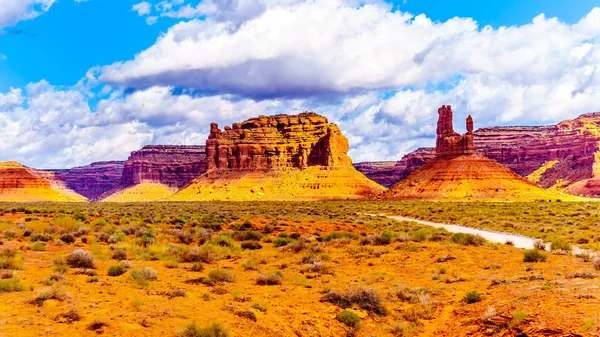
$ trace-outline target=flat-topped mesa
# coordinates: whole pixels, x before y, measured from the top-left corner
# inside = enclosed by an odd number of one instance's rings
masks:
[[[148,145],[139,150],[132,152],[124,166],[120,186],[126,187],[148,182],[153,183],[160,183],[172,187],[181,188],[198,176],[206,172],[206,152],[204,146],[186,145]]]
[[[343,136],[337,125],[329,123],[326,117],[317,114],[313,112],[305,112],[298,115],[287,115],[261,116],[249,119],[241,123],[233,123],[231,127],[226,126],[222,132],[216,123],[211,124],[209,137],[206,143],[206,153],[208,161],[208,169],[267,170],[272,169],[302,169],[313,166],[335,167],[352,165],[351,159],[347,155],[349,147],[347,138]]]
[[[436,153],[438,157],[446,159],[454,158],[461,155],[472,154],[476,152],[473,140],[473,120],[471,116],[468,116],[466,121],[467,133],[463,135],[456,133],[453,128],[453,113],[450,105],[443,105],[438,110],[438,114],[436,148]]]

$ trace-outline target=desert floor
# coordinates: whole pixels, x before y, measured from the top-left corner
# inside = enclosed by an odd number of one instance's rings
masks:
[[[526,336],[599,336],[600,308],[598,269],[600,265],[591,255],[570,256],[567,251],[572,243],[596,248],[597,214],[593,204],[536,202],[515,204],[382,202],[209,203],[89,204],[0,204],[0,336],[82,335],[137,336]],[[365,213],[385,213],[527,234],[555,242],[553,251],[527,251],[504,244],[487,242],[479,237],[451,233],[406,221],[397,221]],[[540,262],[524,262],[526,256]]]

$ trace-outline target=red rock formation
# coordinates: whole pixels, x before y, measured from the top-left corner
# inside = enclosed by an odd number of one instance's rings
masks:
[[[55,179],[55,173],[30,168],[13,161],[7,162],[0,162],[0,201],[23,202],[46,201],[85,201],[85,198],[64,187],[63,183]]]
[[[600,186],[593,187],[597,185],[594,172],[594,165],[598,162],[596,158],[599,150],[598,143],[600,139],[600,113],[583,114],[574,120],[569,120],[550,126],[530,127],[526,126],[506,127],[492,127],[477,129],[473,134],[474,144],[477,151],[509,168],[520,175],[526,177],[551,162],[556,161],[554,165],[544,171],[536,182],[546,188],[554,186],[567,188],[577,182],[586,181],[585,185],[579,184],[572,192],[583,195],[596,196],[600,191]],[[375,175],[369,176],[369,165],[357,167],[368,176],[378,182],[400,181],[410,173],[433,158],[435,154],[435,148],[421,148],[404,156],[384,180]]]
[[[261,116],[247,120],[241,123],[235,123],[221,131],[216,123],[212,123],[206,147],[208,162],[208,169],[226,169],[255,170],[279,168],[305,168],[309,166],[324,166],[331,167],[351,165],[351,159],[347,156],[348,142],[336,125],[328,123],[326,118],[312,112],[306,112],[298,115],[287,115]]]
[[[437,156],[449,159],[465,154],[472,154],[476,151],[473,142],[473,121],[470,115],[467,119],[467,133],[462,136],[454,131],[452,118],[454,117],[450,106],[443,106],[438,109],[439,117],[437,127],[436,152]]]
[[[140,150],[132,152],[130,156],[124,165],[120,186],[122,188],[147,182],[160,183],[172,187],[181,188],[197,177],[207,171],[206,151],[204,146],[182,146],[160,145],[150,145],[144,147]]]
[[[0,190],[11,189],[38,188],[50,188],[50,181],[35,174],[35,170],[30,169],[15,162],[4,162],[0,164]]]
[[[470,115],[467,119],[467,133],[462,136],[454,132],[452,125],[452,112],[450,107],[442,106],[439,110],[436,145],[436,157],[417,169],[404,179],[390,188],[382,197],[389,200],[404,199],[461,200],[466,198],[500,200],[534,200],[557,196],[528,181],[500,164],[476,152],[473,143],[473,121]]]
[[[96,200],[106,193],[117,188],[120,184],[123,172],[124,162],[120,161],[107,161],[105,162],[96,162],[89,165],[79,167],[75,167],[69,170],[53,170],[56,179],[63,182],[66,187],[84,196],[90,200]]]
[[[379,194],[383,191],[383,187],[370,180],[354,168],[350,159],[347,155],[348,141],[335,124],[330,124],[325,117],[312,112],[307,112],[297,115],[259,116],[220,130],[216,123],[211,124],[210,133],[206,147],[209,170],[170,198],[170,200],[308,200],[359,199]]]

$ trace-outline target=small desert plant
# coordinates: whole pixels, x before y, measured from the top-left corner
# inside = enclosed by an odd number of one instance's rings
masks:
[[[355,313],[351,311],[347,310],[344,310],[339,313],[336,315],[337,320],[352,328],[358,328],[360,325],[361,320],[359,316]]]
[[[11,292],[15,292],[22,291],[24,290],[24,286],[22,285],[18,279],[12,278],[10,279],[4,279],[0,280],[0,293]]]
[[[253,250],[262,249],[262,245],[257,241],[246,241],[241,244],[241,248],[244,249]]]
[[[470,291],[463,297],[462,301],[465,303],[470,304],[475,303],[481,301],[481,295],[476,291]]]
[[[286,238],[275,238],[277,239],[273,240],[273,247],[282,247],[288,245],[290,242],[290,240]]]
[[[199,327],[194,321],[182,329],[180,333],[179,332],[179,337],[229,337],[230,335],[227,329],[219,323],[213,323],[206,327]]]
[[[572,247],[569,243],[562,239],[559,239],[551,241],[550,249],[553,251],[563,251],[568,252],[572,251]]]
[[[59,236],[59,238],[60,240],[65,243],[70,244],[75,242],[75,237],[71,234],[63,234]]]
[[[281,272],[278,271],[273,273],[266,275],[268,274],[261,274],[256,277],[256,284],[259,285],[281,285],[283,276]]]
[[[208,278],[210,282],[223,283],[230,283],[235,281],[235,277],[234,277],[233,273],[227,270],[218,268],[220,269],[215,269],[209,272],[208,277]]]
[[[534,249],[536,249],[542,251],[543,251],[547,248],[546,247],[545,243],[541,240],[535,240],[534,245],[533,243]]]
[[[112,265],[108,270],[108,276],[112,276],[114,277],[122,275],[126,273],[127,269],[122,265]]]
[[[381,297],[374,289],[366,288],[354,288],[345,293],[334,290],[329,291],[321,298],[321,302],[329,302],[338,306],[344,309],[351,307],[352,305],[356,305],[362,309],[371,312],[381,315],[385,315],[386,311],[382,303]]]
[[[592,262],[593,265],[596,270],[600,270],[600,257],[595,257]]]
[[[189,270],[193,272],[199,272],[204,270],[204,268],[202,264],[200,263],[195,263],[190,266]]]
[[[112,259],[119,261],[126,260],[127,258],[127,251],[124,249],[122,248],[118,248],[113,252]]]
[[[46,244],[40,241],[36,241],[38,242],[35,242],[30,246],[31,250],[36,251],[45,251],[46,249]]]
[[[457,243],[463,245],[481,246],[487,242],[482,236],[478,235],[471,234],[465,233],[456,233],[452,235],[451,240],[455,243]]]
[[[547,257],[546,254],[541,253],[540,251],[536,249],[531,249],[533,250],[528,250],[524,251],[523,261],[526,262],[545,262]]]
[[[71,252],[66,258],[66,262],[70,267],[75,268],[94,268],[93,259],[92,255],[84,250],[79,249]]]
[[[53,287],[46,288],[39,290],[37,296],[33,299],[28,302],[39,306],[43,305],[45,301],[50,300],[54,300],[63,301],[69,297],[64,291],[62,287],[58,285],[51,286]]]
[[[131,276],[140,286],[144,286],[148,285],[148,281],[153,281],[157,280],[157,271],[149,267],[144,267],[139,269],[131,271]]]
[[[327,242],[332,240],[341,239],[350,239],[352,240],[357,238],[357,235],[353,233],[347,232],[334,232],[323,236],[322,241]]]

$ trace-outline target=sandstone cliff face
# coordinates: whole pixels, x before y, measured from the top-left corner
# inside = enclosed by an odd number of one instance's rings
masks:
[[[15,162],[0,162],[0,201],[22,202],[45,201],[85,201],[85,198],[68,189],[59,181],[55,179],[55,173],[33,169],[19,164]]]
[[[35,174],[32,170],[15,162],[9,161],[11,162],[6,162],[0,163],[0,190],[11,189],[36,188],[50,188],[50,182],[46,179],[44,179]]]
[[[206,151],[204,146],[179,146],[157,145],[150,145],[132,153],[124,165],[120,186],[123,188],[143,183],[160,183],[170,187],[181,188],[197,177],[207,171]]]
[[[467,119],[467,133],[462,136],[453,132],[451,108],[443,106],[439,111],[435,156],[424,165],[414,170],[408,177],[396,184],[384,194],[383,199],[419,199],[442,200],[462,200],[466,199],[483,200],[531,200],[561,197],[558,193],[547,191],[518,175],[506,167],[476,152],[473,143],[473,121],[470,115]]]
[[[118,187],[121,181],[124,164],[122,161],[107,161],[103,162],[96,162],[89,165],[79,167],[75,167],[69,170],[55,171],[55,178],[62,181],[66,187],[82,195],[91,200],[96,200],[104,194]]]
[[[297,115],[286,115],[262,116],[250,119],[240,123],[235,123],[221,132],[216,123],[211,124],[211,128],[206,147],[208,163],[208,169],[232,169],[249,170],[297,168],[301,169],[311,166],[324,166],[331,167],[351,165],[351,159],[347,156],[348,142],[336,125],[328,123],[326,118],[312,112],[307,112]]]
[[[565,188],[570,192],[590,196],[597,196],[600,192],[600,185],[595,177],[600,175],[599,144],[600,138],[600,113],[583,114],[574,120],[568,120],[553,126],[527,127],[528,126],[482,128],[473,132],[473,140],[476,150],[487,157],[500,163],[522,176],[531,176],[533,181],[546,188],[554,187],[559,188]],[[385,181],[400,181],[411,172],[435,157],[435,148],[421,148],[403,157],[389,173]],[[360,167],[368,176],[376,181],[383,181],[376,175],[370,175],[369,167]]]
[[[298,115],[259,116],[220,130],[217,124],[211,124],[210,134],[206,144],[208,171],[168,199],[176,200],[291,200],[356,199],[380,193],[385,189],[355,170],[348,155],[348,141],[335,124],[330,124],[325,117],[312,112],[306,112]]]

